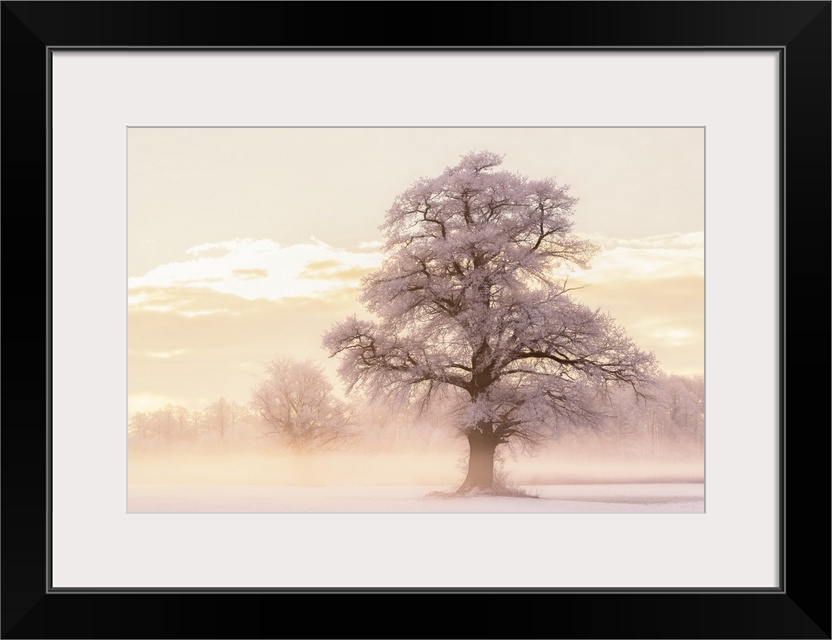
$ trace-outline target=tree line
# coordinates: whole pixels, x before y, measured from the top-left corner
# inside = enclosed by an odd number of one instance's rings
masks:
[[[248,403],[242,404],[221,398],[198,410],[170,404],[155,410],[135,413],[129,421],[129,440],[136,447],[196,446],[207,444],[227,447],[272,448],[296,452],[356,449],[371,452],[426,451],[453,446],[454,431],[460,432],[458,407],[450,400],[438,401],[429,407],[403,407],[359,395],[345,402],[336,397],[320,366],[308,361],[300,362],[285,358],[276,358],[266,365],[263,378],[253,389]],[[596,419],[590,429],[601,442],[615,442],[621,453],[666,455],[698,453],[704,450],[704,379],[700,376],[659,375],[643,397],[636,397],[619,388],[604,398],[596,398]],[[579,435],[587,431],[587,426],[563,420],[548,427],[560,436]],[[524,439],[513,443],[516,450],[533,450]]]

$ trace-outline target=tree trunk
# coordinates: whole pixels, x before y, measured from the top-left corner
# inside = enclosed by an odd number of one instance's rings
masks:
[[[494,456],[497,443],[494,438],[489,424],[487,429],[472,429],[467,434],[470,450],[467,475],[457,493],[464,493],[474,489],[483,489],[488,490],[493,489],[494,481]]]

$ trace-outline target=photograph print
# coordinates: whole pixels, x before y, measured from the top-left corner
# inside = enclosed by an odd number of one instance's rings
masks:
[[[128,461],[127,506],[129,513],[643,513],[705,513],[704,251],[705,128],[133,128],[128,129],[128,400],[125,422]]]

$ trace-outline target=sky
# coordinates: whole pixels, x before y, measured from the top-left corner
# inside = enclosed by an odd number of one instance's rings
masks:
[[[700,376],[704,371],[704,128],[629,128],[129,128],[128,135],[128,412],[151,411],[170,403],[199,410],[220,397],[246,404],[266,362],[278,356],[320,362],[338,394],[342,391],[334,362],[320,346],[322,333],[350,314],[366,315],[357,300],[360,278],[381,264],[379,224],[396,196],[420,177],[434,177],[473,149],[504,154],[502,168],[534,179],[553,178],[577,198],[574,231],[602,247],[589,269],[569,273],[569,285],[583,287],[573,294],[587,305],[609,312],[642,349],[654,352],[664,372]]]

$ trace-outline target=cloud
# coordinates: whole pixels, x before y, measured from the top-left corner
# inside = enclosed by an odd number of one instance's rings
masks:
[[[357,285],[364,276],[372,272],[375,268],[361,268],[357,267],[349,268],[343,268],[337,263],[333,261],[326,261],[328,262],[310,264],[308,269],[302,272],[297,276],[300,278],[307,278],[315,280],[332,280],[350,283],[354,286]]]
[[[599,236],[588,236],[588,238],[600,246],[600,251],[593,260],[590,269],[577,271],[571,276],[585,283],[602,281],[610,278],[655,279],[692,275],[704,277],[704,232],[699,232],[668,234],[637,239],[622,239]]]
[[[150,407],[176,399],[180,405],[189,397],[196,406],[222,396],[247,403],[252,385],[263,372],[263,363],[278,355],[321,362],[339,393],[342,389],[335,371],[338,363],[321,348],[321,335],[335,323],[354,313],[366,315],[357,298],[357,287],[361,276],[381,263],[381,254],[337,249],[319,241],[284,247],[267,240],[238,240],[195,246],[181,262],[161,266],[142,277],[130,279],[128,315],[129,391],[132,406]],[[631,240],[593,238],[603,247],[590,270],[570,274],[570,285],[588,285],[572,294],[586,305],[609,312],[641,348],[655,353],[664,371],[683,374],[701,374],[704,368],[704,263],[702,234],[679,234]]]
[[[247,279],[258,278],[264,278],[268,276],[268,271],[264,269],[254,268],[249,269],[234,269],[232,273],[234,276]]]
[[[251,299],[198,287],[143,287],[132,292],[147,303],[128,307],[128,376],[130,397],[156,398],[146,406],[158,405],[162,398],[201,398],[195,405],[224,396],[242,403],[248,402],[251,387],[263,372],[263,363],[279,355],[301,360],[312,359],[322,364],[339,392],[341,387],[336,372],[337,364],[321,346],[321,335],[336,322],[350,315],[364,313],[352,290],[321,298],[290,297],[277,300]]]
[[[704,302],[704,278],[696,275],[674,275],[651,279],[633,277],[625,273],[617,277],[609,277],[573,292],[573,296],[582,303],[610,314],[627,332],[641,349],[654,352],[662,369],[668,372],[686,375],[701,374],[704,369],[705,325]]]
[[[130,278],[128,282],[129,294],[128,300],[131,305],[147,305],[148,301],[136,292],[143,290],[185,286],[235,295],[250,300],[260,299],[275,300],[291,297],[324,297],[348,287],[356,287],[362,276],[381,264],[381,254],[371,251],[354,251],[334,247],[313,238],[308,243],[284,246],[270,240],[243,239],[198,245],[187,250],[185,259],[159,266],[142,276]],[[176,311],[178,302],[166,310]]]
[[[317,272],[326,271],[331,270],[340,266],[339,262],[335,260],[325,260],[320,262],[308,263],[305,273],[309,274],[313,274]]]
[[[166,359],[175,357],[186,353],[186,349],[175,349],[168,351],[153,351],[135,352],[131,351],[127,353],[131,357],[142,357],[160,359]]]

